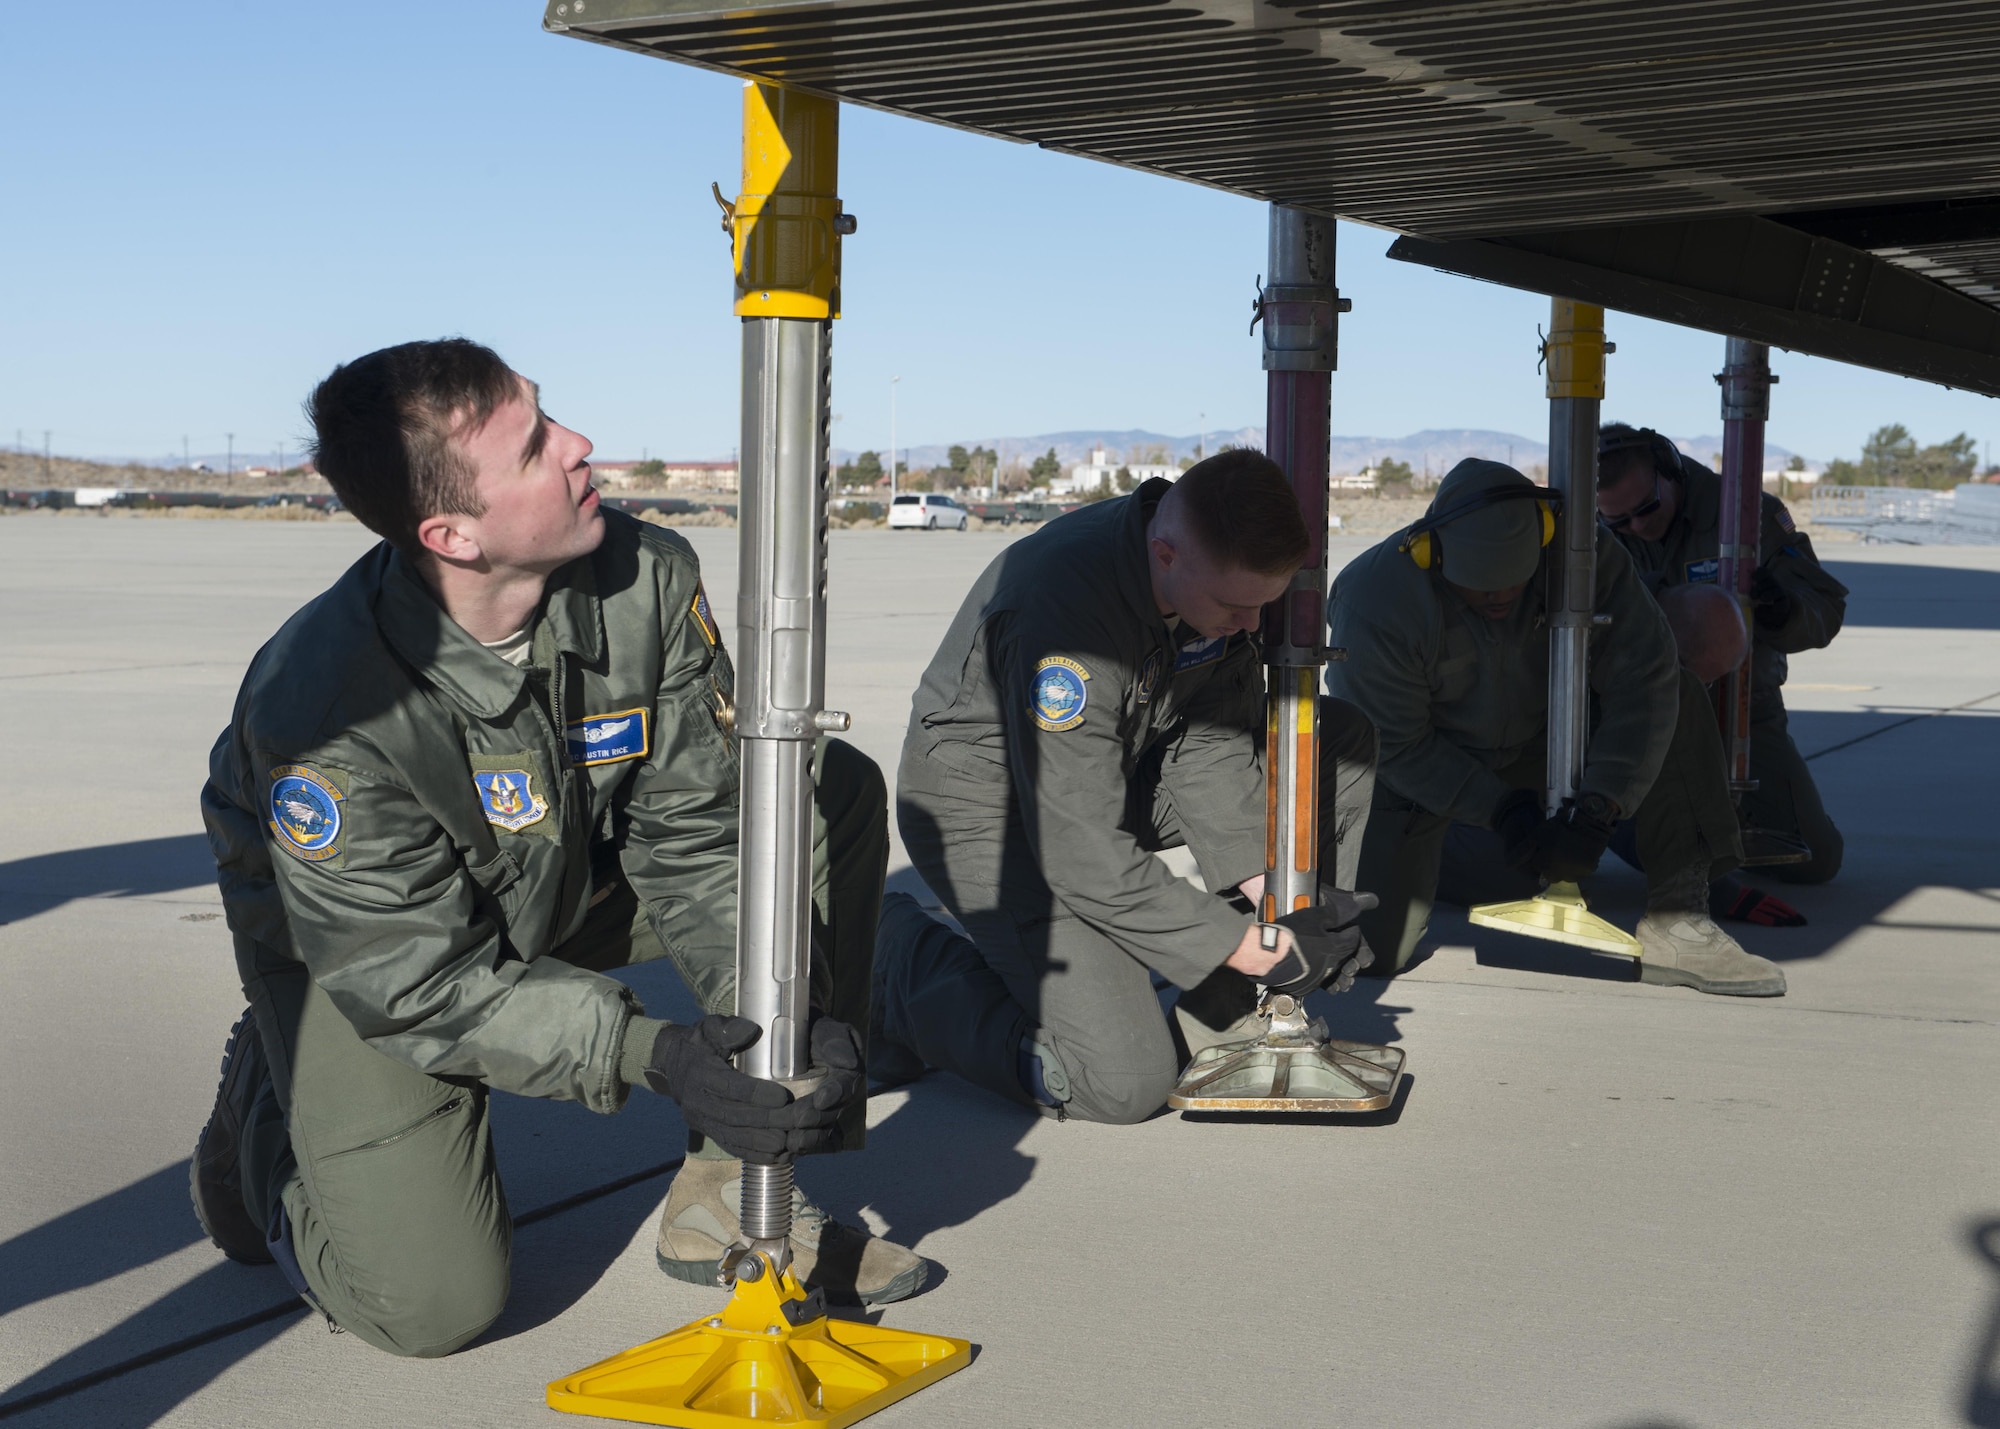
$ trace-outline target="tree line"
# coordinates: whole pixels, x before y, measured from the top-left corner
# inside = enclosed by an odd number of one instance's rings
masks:
[[[1964,431],[1944,442],[1922,447],[1903,424],[1890,424],[1879,428],[1864,442],[1858,460],[1837,459],[1829,463],[1821,479],[1829,486],[1884,486],[1947,489],[1974,479],[1978,468],[1976,442]]]

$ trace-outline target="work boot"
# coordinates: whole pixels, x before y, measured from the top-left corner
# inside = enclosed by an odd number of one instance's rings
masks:
[[[265,1078],[264,1053],[251,1011],[247,1009],[232,1028],[225,1047],[214,1108],[199,1137],[190,1165],[190,1193],[196,1217],[212,1242],[231,1259],[248,1264],[271,1264],[264,1228],[253,1219],[244,1199],[239,1158],[244,1127],[252,1104]]]
[[[792,1270],[806,1290],[822,1289],[832,1304],[875,1304],[897,1301],[916,1293],[927,1277],[927,1262],[912,1251],[832,1219],[794,1187],[792,1207]],[[690,1156],[676,1176],[663,1209],[656,1255],[660,1268],[672,1278],[695,1284],[715,1286],[722,1253],[740,1237],[741,1163],[734,1159],[700,1158]]]
[[[1787,990],[1783,972],[1771,961],[1746,952],[1707,915],[1708,883],[1705,866],[1696,865],[1666,879],[1650,893],[1647,910],[1635,931],[1641,946],[1641,982],[1690,987],[1704,993],[1739,996],[1780,996]]]

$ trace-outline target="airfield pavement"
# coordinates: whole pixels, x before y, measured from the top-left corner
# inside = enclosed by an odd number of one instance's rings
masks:
[[[938,1265],[932,1286],[883,1320],[974,1340],[974,1364],[870,1422],[891,1426],[1573,1426],[1577,1429],[2000,1425],[2000,549],[1848,547],[1825,552],[1854,592],[1844,635],[1792,664],[1793,727],[1847,839],[1846,870],[1827,888],[1786,890],[1812,925],[1741,934],[1787,970],[1789,997],[1746,1002],[1633,984],[1620,963],[1438,920],[1435,951],[1406,977],[1326,1002],[1337,1035],[1406,1047],[1409,1078],[1389,1113],[1320,1125],[1193,1122],[1171,1113],[1130,1129],[1041,1121],[941,1074],[874,1100],[869,1150],[806,1165],[801,1180],[829,1209],[917,1247]],[[683,1131],[666,1101],[640,1094],[621,1116],[497,1097],[499,1160],[521,1226],[510,1309],[481,1342],[442,1362],[397,1361],[303,1313],[275,1270],[230,1264],[201,1237],[187,1204],[185,1160],[211,1100],[223,1036],[242,1005],[195,803],[207,756],[253,649],[366,546],[357,525],[33,516],[0,519],[0,988],[0,1423],[24,1426],[554,1425],[543,1383],[718,1308],[721,1293],[668,1281],[653,1266],[654,1220]],[[857,531],[833,536],[830,705],[855,713],[854,741],[893,773],[911,689],[967,584],[1010,535]],[[691,530],[718,611],[733,611],[735,531]],[[1642,882],[1609,859],[1596,906],[1631,926]],[[632,977],[655,1011],[687,1006],[660,965]]]

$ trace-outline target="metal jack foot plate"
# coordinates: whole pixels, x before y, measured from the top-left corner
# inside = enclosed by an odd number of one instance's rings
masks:
[[[808,1300],[789,1269],[779,1273],[768,1267],[755,1281],[740,1277],[722,1315],[700,1320],[547,1385],[547,1402],[553,1409],[576,1414],[688,1429],[733,1429],[741,1425],[778,1424],[828,1429],[851,1425],[967,1366],[972,1346],[964,1340],[826,1317],[816,1295]]]
[[[1271,1018],[1271,1028],[1261,1039],[1210,1046],[1194,1056],[1167,1101],[1170,1108],[1186,1111],[1276,1114],[1355,1113],[1379,1110],[1391,1104],[1405,1058],[1403,1049],[1332,1040],[1318,1019],[1307,1020],[1292,999],[1280,996],[1268,1002],[1259,1014]]]
[[[1475,906],[1468,911],[1472,924],[1581,947],[1601,953],[1639,958],[1642,948],[1637,939],[1608,921],[1589,912],[1576,883],[1551,883],[1544,893],[1533,899]]]

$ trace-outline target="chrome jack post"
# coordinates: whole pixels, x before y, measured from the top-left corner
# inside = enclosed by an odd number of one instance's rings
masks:
[[[1267,454],[1288,474],[1311,544],[1304,564],[1280,600],[1265,608],[1262,639],[1267,685],[1266,744],[1267,855],[1261,916],[1266,922],[1315,903],[1320,895],[1318,804],[1321,743],[1319,724],[1320,669],[1345,653],[1326,647],[1327,553],[1331,376],[1337,361],[1338,315],[1351,307],[1335,287],[1335,223],[1331,217],[1283,205],[1270,206],[1268,284],[1260,287],[1253,324],[1263,325],[1263,366],[1267,372]],[[1265,993],[1256,1013],[1267,1029],[1260,1038],[1205,1049],[1194,1057],[1167,1101],[1175,1110],[1280,1113],[1375,1111],[1390,1104],[1404,1059],[1403,1050],[1329,1040],[1324,1022],[1307,1017],[1298,999]]]

